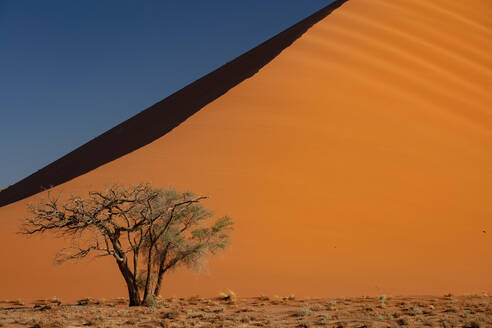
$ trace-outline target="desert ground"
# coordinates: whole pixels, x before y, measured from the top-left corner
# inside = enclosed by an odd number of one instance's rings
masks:
[[[214,298],[201,298],[197,296],[189,298],[166,298],[158,299],[153,307],[128,307],[124,298],[108,300],[87,298],[71,303],[65,303],[57,298],[26,303],[20,300],[12,301],[1,301],[0,306],[0,327],[82,327],[86,326],[101,327],[334,327],[338,328],[347,327],[444,327],[492,327],[492,297],[485,295],[454,296],[450,294],[442,296],[400,297],[389,296],[350,298],[297,298],[293,295],[286,297],[272,296],[261,296],[254,298],[236,298],[234,294],[230,293]]]

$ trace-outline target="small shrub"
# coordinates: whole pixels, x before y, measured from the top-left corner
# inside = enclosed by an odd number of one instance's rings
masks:
[[[148,307],[156,307],[158,305],[158,301],[156,299],[153,295],[148,295],[146,299],[144,301],[144,305]]]
[[[313,314],[313,313],[314,312],[309,309],[302,309],[296,313],[295,314],[294,316],[299,317],[309,316]]]
[[[226,290],[228,291],[219,293],[219,299],[224,301],[228,301],[233,303],[236,302],[237,298],[236,294],[231,290],[229,289]]]
[[[262,294],[257,298],[262,301],[267,301],[271,299],[267,296]]]
[[[271,302],[273,305],[277,305],[282,303],[282,299],[277,295],[274,295],[271,301]]]

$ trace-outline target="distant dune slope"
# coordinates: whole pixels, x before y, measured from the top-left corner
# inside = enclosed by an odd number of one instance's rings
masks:
[[[166,295],[213,295],[227,287],[246,297],[260,294],[330,296],[373,294],[418,294],[491,292],[492,260],[492,197],[492,2],[484,0],[455,1],[445,0],[350,0],[315,25],[262,69],[207,105],[164,136],[147,145],[54,188],[54,192],[79,193],[114,182],[133,183],[148,181],[157,185],[169,185],[211,195],[207,204],[219,214],[230,214],[237,222],[232,249],[210,263],[210,276],[179,272],[165,283]],[[1,208],[0,252],[4,265],[0,271],[0,289],[3,297],[29,298],[55,295],[66,298],[89,296],[109,297],[125,294],[122,281],[110,260],[84,261],[82,265],[52,266],[52,253],[63,243],[48,236],[26,240],[15,234],[19,218],[24,217],[26,202],[38,200],[39,194]]]

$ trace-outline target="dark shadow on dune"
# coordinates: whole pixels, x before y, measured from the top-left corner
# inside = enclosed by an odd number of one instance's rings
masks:
[[[205,76],[192,83],[175,93],[115,127],[17,183],[0,192],[0,207],[33,195],[45,189],[61,184],[150,143],[163,136],[209,103],[216,99],[241,82],[252,76],[290,45],[316,23],[324,18],[348,0],[338,0],[237,58]]]

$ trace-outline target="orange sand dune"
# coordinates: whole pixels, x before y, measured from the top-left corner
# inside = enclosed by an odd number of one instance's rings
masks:
[[[207,204],[219,214],[230,214],[237,222],[231,249],[210,263],[210,276],[180,272],[171,277],[165,286],[167,295],[213,295],[227,287],[244,296],[265,294],[324,296],[375,294],[424,294],[492,291],[492,225],[492,2],[485,0],[454,1],[448,0],[350,0],[315,25],[262,69],[201,109],[169,133],[149,144],[55,188],[56,192],[79,193],[114,182],[133,183],[148,181],[157,185],[170,185],[212,195]],[[65,298],[88,296],[105,297],[125,295],[123,281],[111,260],[85,261],[76,265],[52,266],[52,254],[62,243],[48,235],[27,240],[15,235],[19,219],[25,216],[25,203],[38,199],[37,195],[1,208],[0,254],[3,264],[0,276],[1,297],[35,298],[55,295]]]

